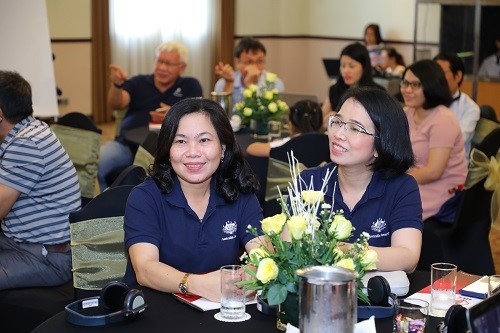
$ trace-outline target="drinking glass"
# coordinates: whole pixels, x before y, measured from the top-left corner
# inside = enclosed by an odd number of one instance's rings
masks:
[[[430,303],[431,307],[430,311],[431,315],[438,317],[445,317],[447,310],[455,303],[456,291],[457,265],[447,263],[435,263],[431,265],[431,301]]]
[[[237,282],[243,281],[245,276],[244,271],[241,265],[227,265],[221,267],[220,271],[221,277],[221,309],[220,313],[223,318],[231,320],[240,319],[245,316],[245,293],[243,287],[236,285]]]
[[[270,142],[276,139],[281,138],[281,122],[279,121],[274,121],[270,120],[272,121],[268,121],[268,141]]]
[[[429,311],[429,303],[423,300],[410,298],[398,299],[396,303],[396,308],[394,316],[394,326],[393,333],[406,333],[415,332],[424,333]]]
[[[500,291],[500,275],[490,275],[488,279],[488,297],[492,296],[498,292]]]

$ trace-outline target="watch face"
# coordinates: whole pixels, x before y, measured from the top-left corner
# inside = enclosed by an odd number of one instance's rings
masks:
[[[180,285],[179,283],[179,290],[182,294],[186,294],[187,292],[187,286],[185,284],[181,283]]]

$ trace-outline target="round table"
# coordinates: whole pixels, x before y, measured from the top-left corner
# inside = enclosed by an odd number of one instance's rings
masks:
[[[246,310],[251,316],[250,320],[238,323],[228,323],[219,321],[213,317],[219,310],[202,312],[178,301],[173,295],[153,290],[148,288],[140,287],[143,291],[148,308],[141,318],[129,321],[124,321],[106,326],[92,327],[76,326],[66,321],[66,314],[63,310],[36,328],[32,333],[92,332],[94,333],[105,332],[210,332],[267,333],[276,332],[276,318],[262,314],[256,308],[255,304],[247,305]],[[430,272],[416,272],[409,275],[410,285],[409,295],[429,285],[430,279]],[[375,320],[378,333],[392,332],[392,317]],[[436,332],[435,328],[440,320],[439,318],[431,317],[428,323],[428,332]]]

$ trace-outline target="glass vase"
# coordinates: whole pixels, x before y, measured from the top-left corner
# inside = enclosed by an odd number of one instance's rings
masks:
[[[278,305],[277,320],[277,329],[281,331],[286,331],[287,325],[289,323],[299,329],[299,298],[298,294],[288,293],[287,297],[284,302]]]
[[[268,126],[267,121],[266,121],[262,119],[251,119],[250,122],[250,128],[255,139],[267,139],[268,137]]]

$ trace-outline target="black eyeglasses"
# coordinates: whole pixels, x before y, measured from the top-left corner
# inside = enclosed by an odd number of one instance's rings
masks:
[[[422,87],[422,83],[418,81],[412,81],[402,80],[400,83],[400,85],[402,88],[406,88],[410,87],[413,89],[418,89]]]
[[[339,129],[343,127],[345,132],[346,132],[346,135],[352,137],[357,136],[361,133],[367,135],[376,137],[374,133],[370,133],[366,131],[367,130],[360,125],[352,122],[345,122],[336,116],[330,116],[329,119],[329,126],[330,128]]]

